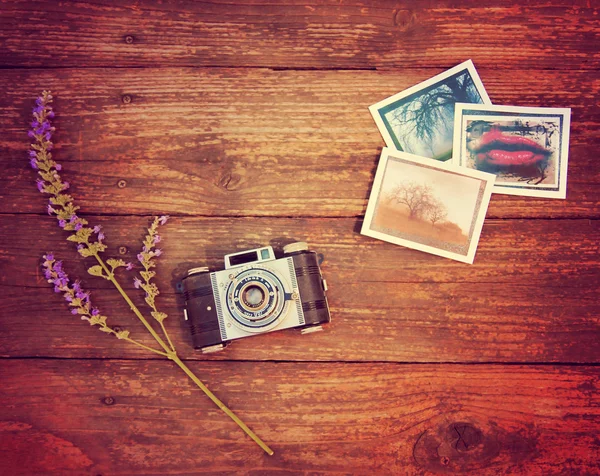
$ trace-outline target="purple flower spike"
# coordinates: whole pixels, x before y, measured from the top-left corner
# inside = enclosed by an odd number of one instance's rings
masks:
[[[33,130],[29,130],[31,131],[28,131],[28,135],[30,138],[34,138],[35,136],[35,134]]]
[[[37,187],[39,191],[43,193],[44,191],[44,186],[45,184],[43,180],[37,179],[36,182]]]
[[[76,222],[78,218],[75,214],[70,217],[69,222],[70,223],[72,224]]]
[[[51,133],[49,132],[47,132],[44,136],[47,141],[50,141],[51,139]]]
[[[77,245],[77,250],[80,251],[84,249],[85,248],[83,244],[82,245],[81,243]]]
[[[50,111],[47,115],[47,117],[52,118],[54,118],[55,114],[53,111]]]
[[[161,239],[160,235],[155,235],[153,240],[155,244],[159,243],[161,240]]]
[[[95,316],[99,315],[100,312],[98,308],[93,308],[90,315]]]
[[[75,225],[75,230],[78,231],[82,229],[83,228],[83,224],[79,222]]]
[[[37,152],[34,150],[30,150],[29,153],[30,157],[35,158],[37,157]]]
[[[139,260],[142,264],[144,260],[144,257],[142,253],[139,253],[137,256],[138,262]]]
[[[33,169],[36,170],[38,169],[37,161],[35,157],[31,157],[30,160],[30,164]]]
[[[128,264],[127,262],[126,269],[129,271],[131,271],[134,267],[133,263],[131,262],[129,262]]]
[[[133,284],[136,289],[139,289],[142,283],[140,279],[136,277],[137,278],[134,278]]]
[[[162,252],[162,250],[160,249],[156,249],[154,252],[154,256],[161,256]]]
[[[98,233],[99,233],[102,228],[102,226],[101,225],[97,225],[93,227],[93,232],[97,234]]]
[[[59,221],[59,225],[62,229],[63,228],[66,226],[66,221],[64,219],[60,219]]]
[[[70,185],[69,182],[64,182],[63,186],[63,190],[65,190],[69,189]]]
[[[73,309],[72,308],[71,313],[74,315],[78,314],[78,310],[77,309]]]
[[[168,214],[163,216],[161,216],[158,221],[160,225],[165,225],[169,218]]]
[[[47,209],[48,215],[53,215],[51,214],[56,213],[56,211],[49,203],[47,206]]]
[[[100,242],[105,239],[105,236],[103,232],[99,232],[101,233],[98,233],[98,239]]]
[[[53,253],[48,253],[42,257],[44,258],[44,259],[48,261],[53,261],[54,259]]]
[[[61,171],[62,170],[62,166],[60,164],[56,164],[55,167],[55,168],[57,171]]]

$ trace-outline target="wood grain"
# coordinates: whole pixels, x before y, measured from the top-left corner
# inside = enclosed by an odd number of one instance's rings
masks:
[[[161,245],[164,251],[158,263],[160,303],[170,315],[169,328],[185,358],[204,359],[192,350],[187,329],[182,324],[182,302],[175,287],[189,268],[207,264],[213,269],[222,269],[222,257],[228,253],[271,243],[279,251],[284,244],[305,239],[325,258],[322,267],[330,288],[329,297],[333,321],[324,333],[301,336],[292,330],[236,341],[225,352],[209,357],[218,359],[380,361],[600,362],[597,347],[600,331],[596,299],[600,288],[598,253],[600,230],[597,220],[486,220],[474,265],[466,265],[358,235],[359,221],[352,219],[174,218],[163,228]],[[70,275],[83,277],[85,286],[94,290],[94,303],[110,314],[112,323],[130,330],[147,344],[153,343],[108,282],[87,275],[85,269],[95,263],[81,260],[52,217],[16,216],[0,221],[0,243],[4,243],[0,260],[0,269],[11,270],[0,275],[3,297],[0,301],[0,354],[7,356],[99,357],[153,357],[137,349],[102,334],[72,317],[59,296],[55,297],[39,271],[40,256],[50,249],[64,260]],[[109,247],[106,254],[134,261],[148,219],[143,217],[114,218],[91,216],[90,223],[103,225]],[[139,294],[132,288],[133,275],[123,272],[119,277],[135,297]],[[125,254],[118,254],[121,247],[127,248]]]
[[[599,267],[600,172],[596,152],[600,145],[600,15],[597,0],[501,1],[495,0],[385,1],[281,1],[102,0],[84,1],[0,0],[0,165],[0,473],[14,475],[263,474],[600,474]],[[567,201],[494,195],[474,265],[470,266],[364,237],[358,234],[383,141],[368,111],[368,106],[472,57],[494,104],[572,107]],[[105,228],[110,254],[133,261],[151,215],[168,213],[174,216],[164,229],[158,282],[163,294],[158,298],[179,353],[218,396],[276,450],[268,458],[170,362],[109,337],[72,316],[40,275],[40,255],[54,249],[72,276],[84,276],[94,303],[108,314],[110,324],[128,329],[145,344],[152,344],[119,296],[86,275],[86,268],[53,220],[44,214],[45,198],[37,192],[27,158],[29,126],[34,99],[45,88],[56,96],[56,155],[84,217]],[[333,321],[324,332],[301,336],[290,330],[237,341],[221,353],[204,357],[193,350],[181,317],[182,300],[175,287],[189,267],[207,264],[219,269],[225,253],[266,244],[276,247],[304,239],[323,255]],[[125,287],[132,292],[131,275],[122,275]]]
[[[54,3],[27,0],[5,1],[0,2],[0,38],[4,46],[0,52],[0,62],[6,65],[24,67],[175,66],[221,66],[317,68],[402,68],[406,66],[447,67],[464,60],[466,54],[474,58],[478,64],[508,70],[516,68],[535,69],[590,69],[599,67],[598,11],[595,2],[557,0],[542,2],[503,2],[495,0],[442,1],[438,2],[374,1],[366,3],[320,1],[315,3],[274,1],[267,4],[255,1],[211,2],[178,1],[174,2],[146,1],[142,5],[132,0]]]
[[[431,365],[275,363],[190,363],[192,369],[276,451],[272,458],[264,454],[169,362],[155,362],[9,359],[0,362],[5,405],[0,408],[0,465],[6,474],[241,474],[351,473],[356,474],[419,474],[473,472],[479,474],[555,474],[565,470],[572,474],[594,474],[599,471],[600,381],[597,367],[552,367]]]
[[[216,69],[134,69],[45,71],[7,70],[0,79],[3,137],[3,173],[0,177],[0,213],[40,213],[39,196],[33,183],[35,174],[28,170],[27,151],[29,141],[26,134],[35,97],[43,89],[52,89],[56,96],[56,157],[64,166],[64,177],[73,184],[73,192],[87,213],[116,214],[142,214],[163,213],[212,216],[287,216],[356,217],[364,214],[383,141],[367,109],[369,105],[425,79],[442,70],[406,69],[402,72],[348,71],[284,71]],[[573,107],[567,201],[494,195],[488,213],[488,218],[600,217],[599,171],[596,167],[600,120],[595,99],[600,91],[600,73],[587,71],[514,71],[484,70],[480,72],[493,102],[501,104]],[[126,104],[122,100],[125,95],[132,100]]]

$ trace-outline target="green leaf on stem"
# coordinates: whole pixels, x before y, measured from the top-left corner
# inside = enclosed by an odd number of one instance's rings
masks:
[[[107,260],[107,264],[109,264],[113,269],[113,270],[119,267],[123,267],[127,265],[122,259],[114,259],[112,258]]]
[[[151,314],[154,318],[156,320],[159,322],[163,322],[167,317],[167,314],[162,312],[156,311],[152,312],[151,313]]]
[[[95,276],[104,277],[102,278],[109,279],[104,274],[103,268],[99,265],[96,265],[89,268],[88,271],[89,274]]]

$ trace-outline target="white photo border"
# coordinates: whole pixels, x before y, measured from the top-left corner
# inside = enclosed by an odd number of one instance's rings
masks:
[[[488,173],[456,166],[448,162],[440,162],[436,160],[412,155],[408,153],[387,148],[383,148],[375,176],[364,220],[360,234],[392,243],[469,264],[473,263],[476,251],[496,176]],[[387,166],[389,159],[411,164],[418,167],[432,168],[452,174],[469,177],[480,180],[484,188],[479,199],[471,226],[469,243],[465,254],[456,253],[373,230],[372,225]]]
[[[488,105],[492,104],[472,61],[470,59],[454,67],[416,85],[369,106],[369,110],[388,148],[402,151],[408,154],[408,152],[402,150],[402,146],[397,138],[395,141],[386,124],[382,117],[381,110],[386,107],[433,85],[439,83],[452,76],[460,73],[464,71],[468,71],[479,94],[484,104]],[[420,157],[418,156],[410,153],[414,157]]]
[[[453,155],[449,162],[457,166],[474,170],[465,166],[465,161],[462,152],[466,145],[466,133],[464,133],[463,122],[463,117],[476,115],[481,118],[504,116],[507,120],[519,116],[530,118],[559,118],[560,122],[558,153],[557,161],[558,185],[552,191],[546,186],[511,184],[499,182],[494,185],[493,193],[509,195],[528,196],[533,197],[562,199],[566,198],[571,108],[553,108],[473,104],[457,103],[455,107],[455,117],[453,147]]]

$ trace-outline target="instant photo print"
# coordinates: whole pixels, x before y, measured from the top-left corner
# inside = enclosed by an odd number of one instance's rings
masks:
[[[457,104],[455,114],[453,163],[458,166],[495,174],[496,180],[493,193],[562,199],[566,198],[569,135],[570,121],[570,108],[532,108],[528,107]]]
[[[425,252],[467,263],[473,262],[495,178],[493,174],[463,168],[431,159],[415,157],[406,153],[384,148],[380,159],[361,232],[365,235]]]
[[[454,107],[455,103],[473,103],[492,104],[471,60],[469,60],[451,69],[377,103],[369,107],[372,115],[388,147],[415,155],[445,161],[452,157],[453,143]]]

